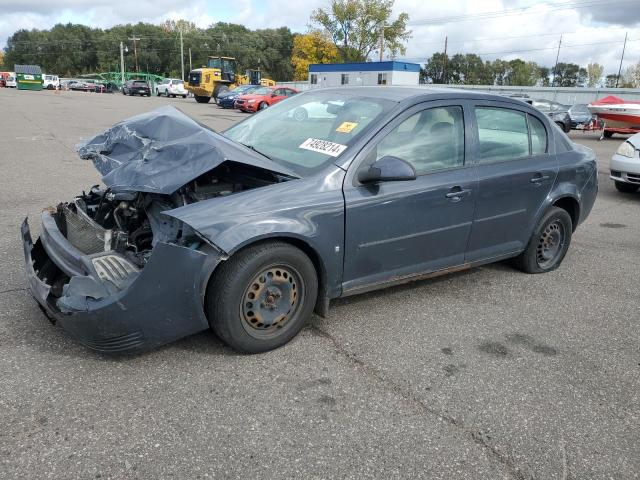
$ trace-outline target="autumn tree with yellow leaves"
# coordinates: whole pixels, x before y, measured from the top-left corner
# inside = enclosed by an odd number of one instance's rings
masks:
[[[291,61],[294,68],[294,80],[307,80],[308,74],[308,68],[310,64],[319,63],[332,63],[337,61],[339,57],[338,51],[335,45],[326,35],[319,31],[315,30],[305,34],[296,35],[293,40],[293,45]]]

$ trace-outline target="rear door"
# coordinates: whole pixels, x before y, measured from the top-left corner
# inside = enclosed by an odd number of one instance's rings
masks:
[[[531,222],[555,182],[558,170],[557,156],[549,152],[549,133],[541,120],[526,109],[513,104],[490,102],[476,102],[472,112],[475,118],[474,127],[474,156],[479,184],[479,190],[467,257],[470,262],[498,257],[517,252],[525,248],[528,238]]]

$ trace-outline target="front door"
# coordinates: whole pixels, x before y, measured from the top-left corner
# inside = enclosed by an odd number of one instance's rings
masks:
[[[477,127],[474,131],[476,142],[474,158],[477,162],[479,189],[467,260],[472,262],[489,259],[511,254],[524,249],[528,240],[531,220],[539,210],[555,181],[558,170],[557,157],[548,152],[548,135],[544,124],[534,115],[511,105],[501,108],[479,102],[474,109]]]
[[[344,187],[346,214],[343,292],[349,293],[399,279],[463,264],[471,228],[477,187],[474,167],[465,163],[465,125],[463,105],[446,105],[441,103],[430,102],[412,108],[384,129],[354,163],[350,168],[366,169],[375,161],[385,156],[394,156],[409,162],[416,169],[417,179],[409,181],[390,181],[364,185],[346,180]],[[355,177],[348,174],[347,179]]]

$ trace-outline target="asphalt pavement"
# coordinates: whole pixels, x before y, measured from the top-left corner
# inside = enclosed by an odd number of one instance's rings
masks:
[[[545,275],[525,275],[502,263],[333,302],[328,319],[315,318],[291,344],[267,354],[245,356],[228,349],[209,331],[142,355],[113,359],[90,352],[45,318],[25,289],[19,222],[101,181],[93,166],[77,157],[73,145],[120,120],[169,103],[218,131],[224,129],[247,115],[186,99],[148,98],[74,92],[0,90],[0,479],[297,478],[565,479],[632,479],[640,476],[640,356],[638,284],[640,261],[640,194],[618,194],[607,175],[608,160],[622,139],[598,141],[595,134],[572,133],[573,139],[598,151],[601,190],[591,216],[577,231],[561,269]]]

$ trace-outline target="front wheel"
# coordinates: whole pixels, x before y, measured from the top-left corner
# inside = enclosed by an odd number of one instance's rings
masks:
[[[636,185],[623,182],[615,182],[615,186],[618,191],[622,193],[633,193],[637,192],[640,187],[640,185]]]
[[[263,110],[267,108],[268,106],[269,105],[265,102],[261,102],[258,107],[258,110]]]
[[[571,241],[573,228],[571,217],[566,210],[553,206],[540,220],[525,250],[515,259],[515,263],[518,268],[527,273],[544,273],[554,270],[559,267],[567,252]]]
[[[158,95],[158,97],[162,95],[161,91],[157,90],[156,95],[157,97]]]
[[[259,353],[277,348],[288,342],[301,330],[311,314],[317,298],[318,283],[314,265],[304,252],[284,242],[270,242],[249,247],[241,251],[219,266],[208,286],[205,303],[207,317],[214,332],[226,343],[238,351],[249,353]]]

